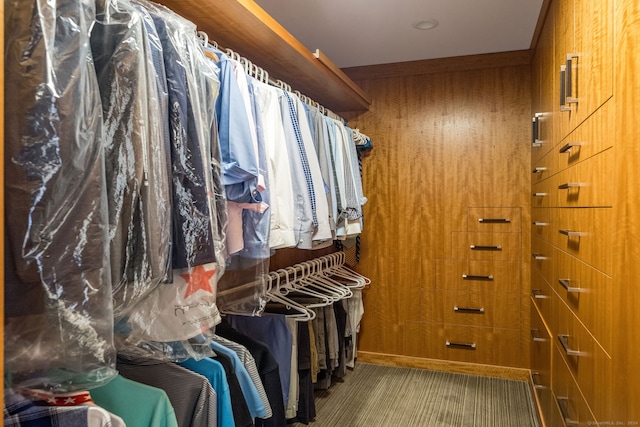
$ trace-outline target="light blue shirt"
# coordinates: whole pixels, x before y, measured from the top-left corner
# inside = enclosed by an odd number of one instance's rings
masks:
[[[252,417],[255,418],[267,418],[267,413],[266,408],[259,394],[257,389],[244,365],[238,356],[236,352],[213,340],[211,343],[211,348],[217,353],[224,354],[230,358],[241,389]]]
[[[230,391],[223,365],[219,362],[212,359],[206,358],[198,361],[191,359],[177,363],[181,366],[199,374],[204,376],[211,384],[216,393],[217,399],[216,405],[217,413],[217,427],[235,427],[235,423],[232,410]]]
[[[244,103],[230,59],[223,52],[215,51],[220,59],[220,90],[216,102],[216,113],[218,124],[218,133],[222,165],[222,178],[225,185],[228,200],[240,203],[248,203],[261,201],[257,190],[259,168],[255,151],[251,143],[251,136],[248,117]]]

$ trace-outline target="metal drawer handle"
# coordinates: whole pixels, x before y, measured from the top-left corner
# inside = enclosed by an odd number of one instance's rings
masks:
[[[532,171],[532,173],[537,174],[537,173],[541,173],[549,169],[546,167],[535,167]]]
[[[509,218],[480,218],[477,220],[481,223],[509,223],[511,222]]]
[[[580,187],[584,184],[577,182],[567,182],[569,183],[565,183],[558,186],[558,189],[568,189],[574,187]]]
[[[494,279],[492,275],[482,276],[484,275],[471,275],[463,274],[462,276],[463,280],[473,280],[492,281]]]
[[[532,372],[531,375],[533,384],[535,389],[545,389],[548,388],[538,382],[539,377],[540,379],[540,373],[536,372]]]
[[[502,247],[498,245],[470,245],[470,249],[473,250],[496,251],[501,251]]]
[[[559,233],[565,235],[569,237],[579,237],[583,235],[584,235],[584,233],[565,229],[559,229]]]
[[[540,133],[540,119],[543,115],[543,113],[535,113],[534,117],[532,119],[532,146],[535,147],[539,147],[543,144],[542,140],[539,139]]]
[[[548,193],[544,192],[537,192],[532,194],[534,195],[532,196],[537,197],[543,197],[548,195]]]
[[[540,336],[539,331],[538,329],[531,329],[531,333],[532,339],[534,342],[546,342],[547,340],[547,339]]]
[[[568,397],[563,397],[558,396],[556,399],[562,415],[567,426],[578,426],[579,422],[570,418],[567,407],[566,406],[566,402],[569,401]]]
[[[560,112],[568,111],[572,111],[572,108],[569,106],[567,106],[566,97],[566,65],[560,65],[560,86],[559,84],[560,92]]]
[[[533,221],[535,222],[532,222],[532,225],[537,226],[547,226],[550,224],[546,222]]]
[[[544,294],[542,290],[538,289],[532,289],[531,293],[532,293],[533,298],[538,299],[546,299],[549,298],[545,295]]]
[[[448,347],[459,348],[463,349],[476,350],[476,344],[474,343],[462,343],[450,342],[448,339],[446,342],[446,346]]]
[[[559,284],[564,287],[567,292],[574,293],[580,293],[584,291],[581,288],[573,286],[573,287],[570,285],[571,281],[570,279],[559,279]]]
[[[584,354],[584,353],[577,350],[574,350],[569,347],[568,342],[569,335],[559,334],[558,333],[558,338],[567,356],[573,356],[577,357],[585,355]]]
[[[548,259],[547,257],[539,253],[532,253],[532,257],[536,260],[544,260]]]
[[[479,308],[469,307],[462,307],[454,306],[454,311],[460,313],[482,314],[486,313],[484,307]]]
[[[566,55],[566,75],[565,98],[565,102],[569,104],[574,103],[578,103],[579,99],[572,96],[572,82],[573,68],[572,64],[574,59],[579,57],[579,53],[570,53]]]
[[[580,142],[574,142],[572,143],[568,143],[561,148],[560,147],[559,153],[570,153],[571,149],[574,147],[578,147],[582,146],[582,143]]]

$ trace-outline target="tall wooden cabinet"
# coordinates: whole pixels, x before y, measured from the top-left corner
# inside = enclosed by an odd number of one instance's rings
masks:
[[[546,425],[638,425],[638,374],[631,369],[630,348],[638,348],[640,333],[628,334],[623,331],[637,328],[637,312],[627,300],[639,293],[629,271],[637,271],[637,258],[631,262],[629,253],[638,255],[637,223],[631,216],[638,203],[627,191],[629,185],[637,186],[638,171],[629,168],[638,163],[636,116],[631,116],[623,110],[638,100],[637,53],[630,43],[633,34],[638,41],[638,3],[630,1],[615,2],[611,0],[554,0],[544,21],[532,64],[537,80],[533,82],[532,105],[534,116],[551,117],[552,132],[543,133],[543,123],[539,122],[538,141],[532,141],[531,236],[532,271],[531,276],[531,368],[539,405]],[[628,120],[622,122],[619,115],[624,113]]]

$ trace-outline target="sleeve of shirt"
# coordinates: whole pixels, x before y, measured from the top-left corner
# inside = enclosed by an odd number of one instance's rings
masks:
[[[232,66],[225,55],[220,53],[221,58],[220,65],[220,92],[216,102],[216,113],[218,120],[218,135],[221,154],[223,182],[227,188],[227,196],[229,200],[240,203],[252,201],[253,193],[256,189],[259,172],[256,153],[251,143],[252,137],[250,132],[249,121],[244,103]]]

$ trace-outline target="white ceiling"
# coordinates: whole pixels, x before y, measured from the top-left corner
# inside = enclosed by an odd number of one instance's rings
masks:
[[[341,68],[348,67],[519,50],[529,48],[543,0],[254,0],[311,51],[319,49]],[[418,30],[411,27],[414,22],[435,18],[440,24],[432,30]]]

